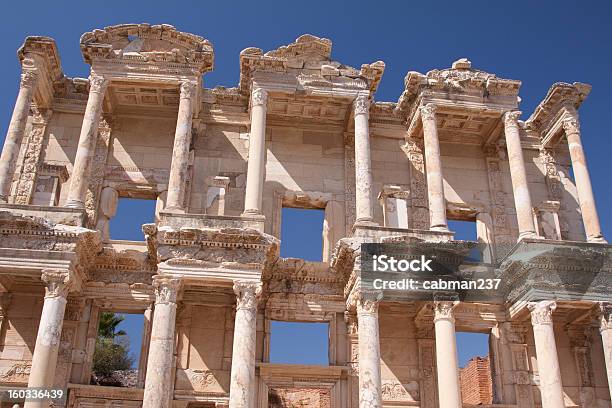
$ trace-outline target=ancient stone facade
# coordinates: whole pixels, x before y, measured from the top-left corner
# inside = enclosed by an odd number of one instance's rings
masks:
[[[22,66],[21,84],[0,162],[0,385],[8,387],[61,387],[70,393],[63,404],[70,407],[388,407],[455,408],[462,405],[455,340],[455,330],[489,333],[493,407],[609,407],[612,387],[612,316],[610,249],[602,235],[581,140],[578,110],[591,89],[587,84],[555,83],[528,120],[519,120],[519,82],[475,69],[466,58],[426,74],[409,71],[398,102],[376,102],[375,95],[386,65],[379,61],[353,68],[331,58],[332,41],[307,34],[272,52],[250,47],[240,53],[240,80],[236,88],[205,88],[204,75],[213,69],[214,53],[211,42],[168,25],[125,24],[84,33],[79,44],[91,71],[88,79],[64,76],[54,40],[46,37],[28,37],[18,53]],[[502,302],[432,301],[390,301],[362,288],[360,243],[409,242],[431,245],[458,245],[448,220],[473,221],[480,242],[489,244],[486,262],[502,280]],[[102,310],[144,313],[145,324],[137,388],[112,388],[89,385],[98,320]],[[329,366],[270,364],[270,322],[274,320],[329,323]],[[323,263],[279,257],[282,207],[313,208],[325,211]],[[154,222],[142,226],[142,242],[110,240],[108,227],[121,196],[157,200]],[[26,407],[46,405],[28,401]]]

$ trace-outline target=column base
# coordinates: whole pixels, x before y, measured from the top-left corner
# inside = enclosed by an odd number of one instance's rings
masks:
[[[375,222],[374,222],[372,218],[360,218],[355,220],[354,226],[379,226],[379,224]]]
[[[175,206],[173,207],[167,207],[162,211],[166,212],[182,214],[185,214],[186,212],[184,208]]]
[[[599,236],[595,237],[591,237],[587,238],[587,242],[591,243],[595,243],[606,244],[608,243],[604,238],[603,236]]]
[[[6,196],[2,195],[0,195],[0,204],[7,204],[8,202],[8,198]]]
[[[79,209],[85,209],[85,204],[81,201],[70,199],[69,199],[64,206],[64,207],[68,208]]]
[[[520,242],[525,239],[530,239],[543,240],[546,238],[537,235],[535,232],[531,231],[527,231],[525,232],[519,233],[519,238],[518,236],[517,242]]]
[[[241,216],[263,216],[263,212],[261,210],[257,209],[245,209]]]
[[[430,227],[431,232],[432,231],[441,232],[451,233],[452,231],[446,226],[445,226],[439,225],[441,226],[436,226]]]

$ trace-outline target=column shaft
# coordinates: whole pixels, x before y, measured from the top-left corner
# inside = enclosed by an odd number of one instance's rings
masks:
[[[424,147],[428,194],[430,218],[430,229],[434,230],[447,231],[446,202],[445,203],[443,176],[442,169],[440,149],[434,105],[429,104],[420,108],[423,127],[424,139]]]
[[[197,90],[196,83],[192,81],[186,81],[181,84],[180,91],[180,100],[174,141],[173,152],[168,185],[166,209],[170,211],[184,211],[184,206],[185,190],[192,132],[193,110],[193,99]]]
[[[534,238],[536,235],[533,214],[533,208],[529,190],[525,166],[518,125],[518,118],[522,115],[520,111],[506,112],[503,117],[506,143],[510,168],[514,200],[516,209],[519,232],[519,240],[525,237]]]
[[[266,128],[267,98],[267,91],[261,88],[256,88],[252,90],[251,99],[251,126],[249,138],[249,143],[247,177],[245,197],[245,209],[244,214],[251,215],[259,215],[263,214],[262,201],[264,182],[266,154],[266,146],[265,142]]]
[[[607,374],[608,383],[610,392],[610,397],[612,400],[612,304],[606,303],[600,303],[600,332],[602,340],[603,349]]]
[[[368,298],[363,295],[357,301],[358,336],[359,356],[359,408],[382,408],[382,403],[381,358],[380,351],[378,312],[378,300]]]
[[[181,280],[177,278],[157,275],[154,279],[156,298],[151,335],[143,400],[143,407],[152,408],[170,408],[172,399],[174,342],[177,302],[177,298],[181,285]]]
[[[63,323],[64,315],[71,283],[70,274],[68,270],[44,270],[41,277],[46,286],[45,295],[34,352],[32,358],[32,363],[28,383],[28,389],[37,387],[48,388],[53,386]],[[25,402],[24,408],[41,408],[49,406],[49,401],[34,400]]]
[[[373,213],[371,188],[372,180],[371,155],[369,128],[369,103],[368,96],[364,94],[360,94],[355,100],[354,105],[355,135],[355,160],[356,182],[356,223],[373,223],[374,218]]]
[[[261,282],[244,282],[236,281],[234,285],[234,290],[237,296],[237,303],[234,332],[231,371],[230,397],[229,408],[252,408],[256,405],[254,399],[255,393],[255,359],[256,337],[257,305],[258,298],[261,292]]]
[[[2,152],[0,158],[0,202],[6,203],[10,194],[14,172],[25,129],[31,103],[37,79],[37,74],[36,70],[24,70],[21,75],[20,88],[9,125]]]
[[[451,301],[436,301],[434,304],[434,317],[437,367],[438,391],[440,407],[449,408],[461,408],[462,404],[457,353],[456,343],[455,322],[453,314],[453,310],[459,302]]]
[[[563,125],[567,138],[575,181],[578,195],[578,199],[581,211],[588,242],[605,242],[602,233],[599,219],[594,197],[589,173],[581,139],[579,123],[577,117],[570,117],[563,120]]]
[[[542,408],[564,408],[563,388],[552,319],[552,314],[556,307],[555,301],[541,301],[529,305],[533,329],[536,352],[538,372],[539,373]]]
[[[66,206],[72,208],[85,208],[85,198],[88,187],[89,173],[92,155],[93,156],[96,144],[103,100],[108,81],[103,77],[92,73],[89,78],[90,82],[90,89],[87,103],[82,125],[75,159],[74,164],[70,178],[70,188]]]

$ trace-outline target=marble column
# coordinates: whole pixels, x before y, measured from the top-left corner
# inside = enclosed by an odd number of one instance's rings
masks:
[[[0,158],[0,203],[6,203],[10,194],[14,172],[24,134],[30,107],[38,77],[38,72],[34,67],[25,69],[25,66],[22,71],[19,91],[10,122],[4,145]]]
[[[581,140],[579,121],[576,116],[572,116],[563,120],[562,124],[565,131],[568,143],[578,198],[588,242],[600,242],[605,243],[603,236],[597,211],[587,164]]]
[[[528,306],[530,311],[534,337],[542,403],[542,408],[564,408],[563,388],[553,325],[552,314],[556,307],[556,301],[542,301],[531,303]]]
[[[600,332],[601,335],[606,367],[608,382],[610,393],[610,397],[612,400],[612,303],[602,303],[599,304],[599,310]]]
[[[381,360],[380,350],[379,331],[378,312],[379,300],[374,293],[363,292],[357,298],[358,345],[359,355],[359,408],[382,408],[382,403]]]
[[[446,204],[445,200],[440,148],[435,112],[437,108],[432,103],[421,107],[420,111],[423,127],[425,160],[430,217],[430,230],[448,231],[446,212]]]
[[[156,296],[148,358],[143,400],[143,407],[152,408],[170,408],[172,399],[173,367],[175,332],[175,325],[178,295],[182,285],[182,279],[172,276],[156,275],[153,282]]]
[[[253,281],[236,281],[233,288],[237,298],[233,343],[231,372],[229,408],[254,408],[255,404],[254,398],[256,385],[255,378],[256,325],[257,317],[257,306],[258,298],[261,292],[261,283]]]
[[[251,95],[251,125],[249,139],[247,177],[245,197],[245,215],[263,215],[262,200],[265,174],[266,146],[265,140],[266,134],[266,125],[267,103],[268,95],[266,90],[261,88],[253,88]]]
[[[168,186],[167,194],[166,211],[184,212],[184,201],[192,131],[194,101],[197,90],[197,83],[193,81],[183,81],[180,86],[180,98],[177,122],[175,132],[173,151]]]
[[[356,224],[374,224],[371,187],[372,182],[371,152],[369,130],[369,109],[370,103],[367,94],[359,94],[354,101],[355,143],[356,199]]]
[[[28,388],[40,387],[45,388],[53,386],[63,323],[68,294],[73,283],[72,275],[68,270],[60,269],[44,269],[41,278],[45,285],[45,295],[32,362],[28,383]],[[34,400],[25,402],[24,408],[41,408],[49,406],[49,401]]]
[[[462,404],[456,341],[455,322],[453,310],[460,303],[456,301],[434,301],[434,317],[437,367],[438,391],[440,407],[449,408],[461,408]]]
[[[89,78],[90,86],[88,99],[84,115],[75,159],[70,178],[70,187],[66,207],[84,209],[89,177],[89,171],[96,144],[100,119],[105,92],[108,85],[108,80],[102,76],[92,72]]]
[[[533,208],[528,185],[526,170],[521,143],[518,124],[518,120],[522,112],[518,111],[513,111],[504,113],[503,118],[505,135],[511,178],[519,232],[519,241],[523,238],[536,238],[537,236],[534,223]]]

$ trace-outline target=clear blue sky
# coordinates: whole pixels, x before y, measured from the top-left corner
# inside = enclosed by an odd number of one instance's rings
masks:
[[[181,30],[199,34],[212,41],[215,48],[215,70],[205,77],[205,86],[236,86],[239,76],[239,51],[252,45],[267,50],[289,43],[305,32],[329,38],[335,43],[332,53],[336,60],[358,67],[363,63],[383,60],[388,65],[375,99],[395,102],[402,91],[404,75],[410,70],[425,72],[434,68],[444,68],[460,57],[470,57],[475,68],[492,72],[502,77],[522,80],[521,97],[525,120],[553,83],[581,81],[593,84],[593,91],[581,109],[582,133],[603,228],[608,238],[612,227],[612,193],[609,184],[610,127],[612,84],[612,23],[612,3],[608,1],[583,2],[575,1],[520,1],[506,2],[484,1],[391,2],[353,1],[347,2],[313,1],[183,2],[167,0],[163,2],[149,1],[103,1],[93,6],[89,2],[13,1],[3,5],[0,77],[0,112],[1,134],[5,135],[18,87],[19,66],[14,53],[27,35],[46,35],[56,39],[65,73],[69,76],[88,76],[88,66],[82,61],[78,41],[83,32],[109,25],[134,22],[169,23]],[[301,337],[295,336],[297,350]]]

